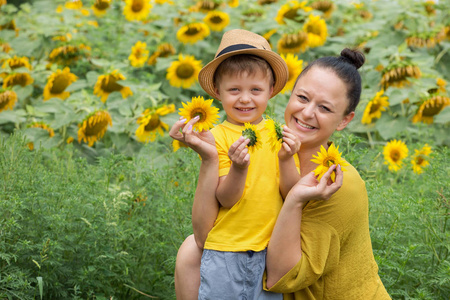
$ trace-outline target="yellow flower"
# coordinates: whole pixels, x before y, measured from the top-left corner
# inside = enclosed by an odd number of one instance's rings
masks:
[[[433,95],[424,101],[423,102],[418,109],[412,120],[413,123],[422,122],[428,124],[432,124],[435,115],[439,114],[444,108],[450,105],[450,98],[445,96],[437,95]]]
[[[70,41],[72,40],[72,36],[71,33],[66,33],[65,35],[57,36],[52,37],[52,40],[66,42],[66,41]]]
[[[228,0],[227,2],[229,6],[229,7],[234,8],[239,6],[239,0]]]
[[[110,93],[116,92],[120,92],[124,99],[133,94],[129,87],[125,87],[118,83],[117,81],[126,79],[122,74],[117,71],[119,70],[115,70],[109,74],[99,76],[96,83],[94,87],[94,95],[101,97],[101,102],[105,103]]]
[[[90,52],[91,48],[83,44],[77,46],[69,45],[59,47],[52,50],[49,56],[49,61],[57,63],[63,65],[68,65],[78,60],[83,56],[84,56]]]
[[[160,57],[167,57],[171,55],[174,55],[176,52],[175,48],[169,43],[162,43],[164,44],[160,44],[157,49],[150,57],[147,64],[152,65],[156,64],[157,58]]]
[[[0,112],[1,112],[8,109],[12,110],[13,109],[15,104],[17,101],[17,95],[14,91],[10,90],[5,90],[0,92]]]
[[[128,21],[141,21],[146,19],[152,7],[149,0],[126,0],[124,9],[123,13]]]
[[[209,27],[212,31],[222,31],[229,24],[230,20],[229,16],[227,13],[218,11],[209,11],[203,20]]]
[[[173,5],[175,3],[171,0],[155,0],[156,5],[157,4],[161,4],[168,3],[169,5]]]
[[[27,57],[19,57],[15,56],[12,58],[10,58],[5,61],[2,66],[2,68],[7,68],[9,65],[9,68],[13,70],[22,67],[24,67],[30,70],[32,69],[32,68]]]
[[[63,100],[67,99],[70,95],[69,91],[64,91],[67,87],[78,79],[76,75],[70,72],[70,69],[66,66],[62,71],[58,69],[55,73],[51,74],[48,78],[47,84],[44,88],[43,97],[45,101],[51,98],[55,97],[59,98]]]
[[[316,179],[320,180],[323,176],[329,169],[333,165],[340,165],[342,171],[346,171],[344,167],[350,165],[341,157],[341,153],[339,153],[339,146],[335,147],[333,143],[328,147],[327,151],[322,144],[320,150],[317,155],[313,155],[313,159],[310,160],[318,165],[314,171],[314,174],[319,177]],[[331,180],[335,183],[335,171],[331,175]]]
[[[95,0],[95,2],[91,7],[94,13],[97,17],[101,17],[105,15],[111,4],[111,0]]]
[[[65,3],[65,8],[70,9],[81,9],[83,5],[82,1],[80,0],[70,0]]]
[[[256,2],[260,5],[267,5],[272,4],[278,2],[278,0],[259,0]]]
[[[190,12],[201,12],[206,13],[209,11],[211,11],[216,9],[219,7],[220,3],[219,1],[211,0],[199,0],[194,6],[189,9]]]
[[[8,53],[12,50],[11,46],[7,43],[5,43],[0,40],[0,51],[2,51],[6,53]]]
[[[419,150],[415,149],[415,153],[412,160],[411,161],[413,168],[414,173],[419,174],[423,173],[425,167],[429,165],[428,158],[428,157],[432,152],[431,147],[427,144],[425,144],[423,148]]]
[[[7,4],[7,0],[0,0],[0,6],[6,5]]]
[[[307,20],[303,26],[303,30],[308,34],[308,46],[312,48],[315,47],[322,46],[325,42],[327,38],[327,27],[324,19],[320,18],[320,16],[315,16],[310,14]]]
[[[201,61],[195,59],[195,57],[190,55],[183,56],[182,54],[179,54],[178,60],[173,62],[172,62],[171,66],[167,69],[167,73],[166,78],[173,87],[179,87],[188,88],[195,84],[198,80],[198,74],[202,67]]]
[[[283,34],[281,38],[278,40],[277,47],[279,53],[282,54],[286,54],[291,53],[296,54],[300,52],[305,52],[306,49],[308,45],[308,35],[306,32],[300,31],[299,32],[292,34]]]
[[[269,138],[269,142],[271,147],[272,152],[278,152],[280,149],[283,142],[283,125],[267,116],[266,118],[265,125],[269,132],[268,134]]]
[[[286,18],[295,21],[301,21],[298,19],[300,16],[299,11],[308,12],[312,10],[312,7],[306,6],[307,2],[307,1],[300,2],[298,1],[288,1],[288,3],[281,6],[275,19],[279,24],[283,24],[287,23],[283,20]]]
[[[146,109],[142,115],[142,116],[138,118],[137,123],[140,125],[136,131],[136,136],[139,141],[146,143],[150,141],[154,141],[156,138],[158,132],[160,136],[164,135],[163,129],[167,131],[170,128],[167,124],[161,121],[160,117],[171,113],[175,112],[175,104],[165,105],[157,109],[153,108]]]
[[[5,77],[3,84],[3,88],[11,87],[12,86],[19,85],[23,87],[28,85],[34,82],[34,79],[27,73],[12,73]]]
[[[384,90],[379,90],[381,91],[377,92],[374,98],[368,102],[363,114],[362,121],[360,121],[364,124],[371,124],[373,120],[373,119],[377,119],[381,117],[381,113],[382,111],[386,111],[386,109],[389,105],[388,98],[387,96],[383,96],[384,92]]]
[[[208,26],[204,23],[198,22],[197,23],[193,23],[186,25],[183,26],[177,31],[176,36],[179,41],[185,44],[193,44],[200,40],[202,40],[206,37],[210,35],[210,30]]]
[[[149,51],[146,48],[147,44],[140,41],[137,41],[135,45],[132,48],[132,53],[130,54],[128,58],[130,62],[133,67],[142,67],[145,63],[147,60],[149,55]]]
[[[103,137],[107,129],[108,125],[112,126],[112,120],[110,115],[107,111],[103,110],[99,110],[94,112],[86,117],[81,124],[78,125],[79,128],[78,133],[78,142],[84,141],[88,143],[89,147],[92,147],[94,143],[98,140]]]
[[[394,63],[388,66],[382,70],[382,74],[381,85],[384,90],[391,86],[398,87],[400,88],[406,85],[410,84],[408,78],[421,78],[421,72],[417,65],[407,62],[401,62],[399,63]]]
[[[288,66],[289,74],[288,80],[281,93],[285,93],[290,92],[293,88],[297,78],[303,69],[303,60],[298,59],[298,56],[295,55],[291,53],[286,54],[288,55],[281,54],[281,56]]]
[[[262,143],[261,136],[255,125],[250,123],[244,123],[245,128],[242,132],[242,136],[246,139],[250,139],[249,144],[248,142],[247,146],[249,150],[249,153],[251,153],[262,147]]]
[[[192,97],[192,102],[182,103],[183,107],[179,109],[179,115],[184,117],[187,120],[186,123],[190,121],[193,117],[200,116],[199,121],[194,124],[193,128],[199,131],[199,132],[208,130],[212,128],[219,118],[218,113],[219,109],[213,106],[212,105],[213,99],[206,100],[201,96],[196,97]]]
[[[441,78],[437,78],[436,81],[437,81],[438,91],[444,93],[446,92],[446,86],[447,82],[443,79]]]
[[[175,152],[179,150],[181,148],[188,148],[188,146],[182,142],[181,142],[177,140],[173,140],[172,142],[173,152]]]
[[[311,7],[316,10],[321,11],[323,14],[324,18],[329,18],[334,10],[335,8],[335,6],[333,2],[328,0],[319,0],[312,3],[311,2]]]
[[[383,151],[385,161],[384,164],[387,164],[389,169],[390,170],[395,172],[399,170],[402,166],[402,160],[406,158],[408,154],[408,149],[406,145],[403,141],[398,140],[394,140],[389,142],[384,146]]]

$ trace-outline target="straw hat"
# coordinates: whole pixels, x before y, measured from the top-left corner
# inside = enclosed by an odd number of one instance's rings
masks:
[[[214,84],[213,80],[215,72],[220,63],[229,57],[240,54],[250,54],[258,56],[266,60],[272,68],[275,76],[272,97],[281,91],[287,82],[289,75],[289,71],[285,62],[277,53],[273,52],[267,40],[263,37],[255,33],[245,30],[239,29],[236,29],[225,32],[224,34],[214,59],[205,66],[199,73],[198,79],[201,86],[208,94],[214,98],[216,98],[216,94],[214,88]]]

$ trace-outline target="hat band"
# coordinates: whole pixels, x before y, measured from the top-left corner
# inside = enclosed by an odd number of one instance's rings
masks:
[[[236,45],[232,45],[225,48],[218,54],[217,53],[216,58],[220,56],[230,52],[239,50],[255,48],[255,49],[258,48],[247,44],[234,44]]]

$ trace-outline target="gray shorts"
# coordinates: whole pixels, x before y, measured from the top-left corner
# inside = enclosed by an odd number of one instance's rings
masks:
[[[265,268],[266,254],[266,250],[258,252],[249,251],[245,252],[226,252],[210,250],[205,249],[203,252],[200,271],[201,275],[201,281],[198,300],[204,300],[208,299],[215,300],[226,300],[224,299],[236,300],[240,299],[245,300],[282,300],[282,294],[269,292],[263,290],[263,275]]]

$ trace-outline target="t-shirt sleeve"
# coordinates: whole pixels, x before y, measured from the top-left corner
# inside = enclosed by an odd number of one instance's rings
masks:
[[[225,135],[222,128],[213,128],[216,130],[212,131],[212,132],[215,138],[217,151],[218,151],[219,163],[219,177],[227,175],[231,166],[231,161],[228,156],[229,145],[228,144],[226,140]]]
[[[302,255],[298,263],[279,280],[269,291],[280,293],[292,293],[303,289],[313,284],[329,271],[337,267],[339,261],[340,245],[338,233],[333,227],[326,223],[318,221],[308,220],[302,221],[301,235]],[[264,289],[267,290],[266,283],[266,273],[264,279]]]

